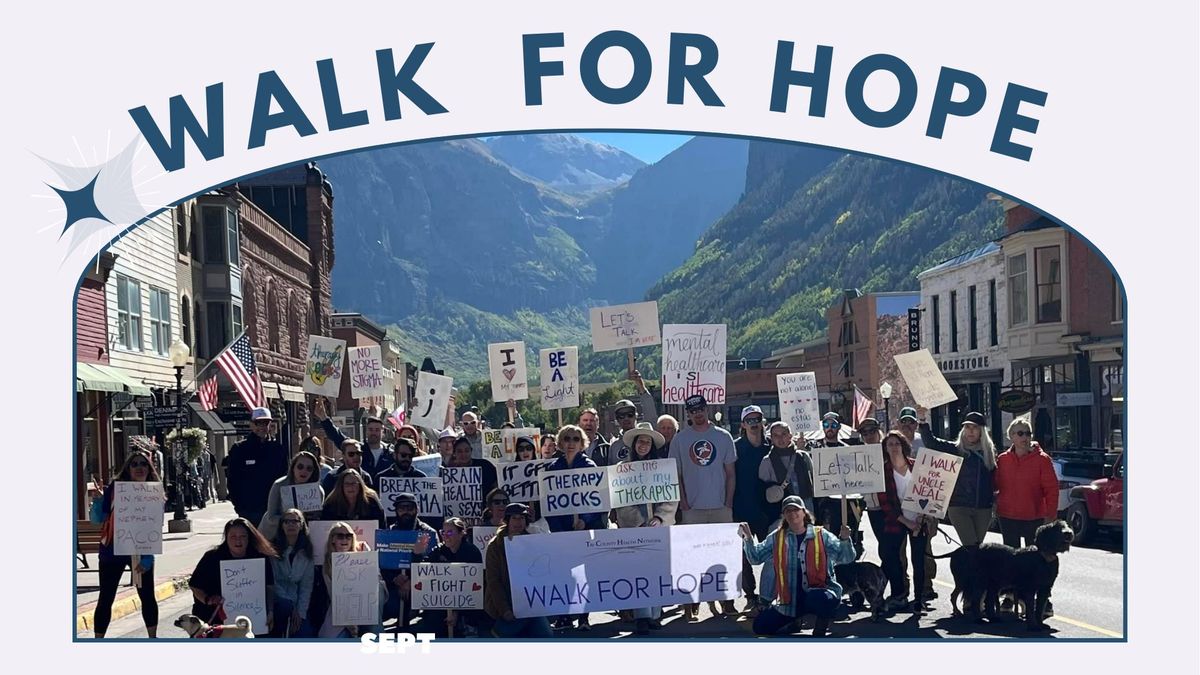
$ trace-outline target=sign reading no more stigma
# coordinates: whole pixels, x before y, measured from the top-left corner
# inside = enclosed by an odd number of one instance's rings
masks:
[[[372,346],[350,347],[348,351],[348,364],[352,397],[361,401],[369,398],[386,396],[385,389],[381,347],[377,345]]]
[[[940,519],[945,516],[963,461],[962,457],[925,448],[917,455],[907,489],[902,499],[901,508],[933,516]]]
[[[307,393],[323,396],[334,397],[339,396],[346,343],[342,340],[310,334],[302,389]]]
[[[815,498],[834,495],[862,494],[882,492],[886,490],[882,445],[878,444],[853,446],[818,448],[813,449],[813,485]]]
[[[590,315],[592,346],[594,352],[612,351],[643,346],[660,344],[661,338],[657,302],[647,302],[591,308]]]
[[[548,517],[609,511],[611,507],[607,467],[587,467],[583,468],[543,472],[540,477],[541,487],[542,517]]]
[[[527,368],[524,342],[508,342],[488,344],[488,359],[493,401],[499,403],[506,403],[509,399],[524,400],[528,398]]]
[[[913,399],[920,406],[930,409],[958,400],[957,396],[938,367],[928,349],[894,355],[894,359],[909,389]]]
[[[688,396],[703,395],[709,404],[721,404],[725,403],[727,331],[724,324],[709,325],[691,324],[668,324],[663,327],[662,350],[662,399],[664,404],[683,404]]]
[[[163,486],[160,482],[117,481],[114,485],[113,499],[114,521],[114,554],[119,555],[157,555],[163,552],[162,536],[164,495]]]

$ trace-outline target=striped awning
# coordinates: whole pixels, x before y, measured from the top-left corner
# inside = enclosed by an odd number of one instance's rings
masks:
[[[135,396],[151,396],[152,392],[149,387],[124,373],[118,368],[105,365],[76,362],[77,391],[83,391],[87,390],[119,393],[126,392]]]

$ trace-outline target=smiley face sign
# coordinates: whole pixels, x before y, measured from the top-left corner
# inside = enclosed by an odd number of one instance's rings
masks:
[[[453,378],[422,371],[418,375],[415,399],[411,411],[410,423],[416,426],[432,429],[441,429],[445,424],[446,413],[453,384]]]

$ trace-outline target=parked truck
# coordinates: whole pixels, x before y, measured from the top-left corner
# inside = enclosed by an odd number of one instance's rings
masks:
[[[1075,532],[1075,540],[1080,543],[1087,543],[1101,530],[1120,532],[1124,525],[1124,489],[1124,466],[1122,453],[1117,459],[1109,475],[1092,481],[1088,484],[1071,488],[1069,492],[1069,504],[1066,511],[1066,519]]]

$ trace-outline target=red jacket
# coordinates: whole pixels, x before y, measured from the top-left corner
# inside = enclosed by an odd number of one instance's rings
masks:
[[[1011,448],[997,457],[994,485],[996,492],[996,516],[1018,520],[1053,519],[1057,517],[1059,485],[1050,456],[1035,444],[1030,452],[1022,458]]]

